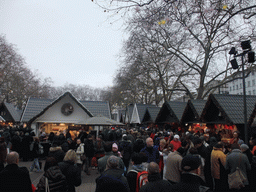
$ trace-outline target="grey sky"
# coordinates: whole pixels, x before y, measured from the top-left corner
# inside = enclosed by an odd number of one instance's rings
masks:
[[[0,0],[0,33],[5,35],[8,42],[16,45],[19,50],[19,54],[25,58],[28,67],[33,71],[37,70],[42,78],[51,77],[55,86],[61,86],[66,83],[70,83],[78,85],[89,85],[96,88],[100,88],[112,86],[113,77],[118,66],[117,55],[121,48],[123,36],[123,32],[118,29],[118,25],[112,26],[107,18],[108,14],[98,7],[90,0]]]

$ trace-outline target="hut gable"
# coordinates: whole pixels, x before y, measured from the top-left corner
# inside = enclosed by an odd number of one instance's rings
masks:
[[[19,110],[15,108],[13,104],[5,102],[2,102],[0,108],[0,114],[5,121],[10,122],[14,122],[12,123],[19,122],[20,120],[20,115]]]
[[[203,110],[205,106],[206,102],[206,100],[189,100],[187,103],[187,104],[182,117],[181,120],[182,123],[196,123],[201,122],[200,118]]]
[[[150,107],[152,107],[155,105],[141,104],[135,104],[135,105],[133,109],[132,117],[131,118],[131,122],[129,123],[136,123],[141,124],[142,122],[142,120],[146,112],[146,109]]]
[[[211,123],[223,123],[231,125],[234,124],[244,124],[244,110],[243,95],[230,95],[214,94],[209,95],[209,96],[201,117],[204,122]],[[248,120],[250,115],[251,115],[255,105],[256,101],[256,96],[254,96],[248,95],[250,96],[246,96],[247,108],[247,118]]]
[[[87,113],[89,116],[93,116],[100,115],[110,118],[111,117],[110,110],[109,102],[101,101],[78,101],[71,93],[67,92],[55,100],[53,99],[29,98],[24,109],[21,117],[21,121],[24,122],[31,122],[35,120],[38,117],[44,114],[48,109],[61,100],[65,97],[68,96],[72,102],[73,102],[83,110],[83,112]]]
[[[170,101],[168,102],[166,101],[161,108],[159,113],[156,119],[156,123],[180,123],[180,121],[181,119],[186,106],[186,102]]]
[[[160,107],[148,107],[146,110],[145,114],[143,118],[142,123],[146,123],[151,122],[149,123],[154,123],[158,114],[160,110]]]

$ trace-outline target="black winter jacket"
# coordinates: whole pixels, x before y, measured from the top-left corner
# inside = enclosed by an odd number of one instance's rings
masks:
[[[59,167],[60,166],[53,166],[49,168],[48,168],[40,180],[37,186],[38,189],[36,190],[39,192],[45,192],[45,187],[46,177],[48,178],[48,182],[50,191],[53,192],[63,192],[67,191],[67,183],[65,175],[63,174],[62,173]]]
[[[58,164],[62,173],[66,176],[68,187],[68,191],[71,192],[75,192],[75,186],[77,186],[81,185],[81,169],[76,165],[73,162],[69,161],[65,161],[58,163]]]
[[[130,192],[129,185],[126,178],[121,174],[123,174],[123,170],[119,169],[107,169],[109,170],[105,170],[96,180],[96,192]]]

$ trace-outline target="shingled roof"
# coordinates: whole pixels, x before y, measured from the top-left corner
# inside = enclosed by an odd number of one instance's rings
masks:
[[[209,96],[201,117],[204,122],[211,123],[223,123],[232,125],[233,124],[244,124],[244,112],[243,95],[232,95],[214,94],[209,95]],[[247,109],[247,118],[249,121],[249,118],[252,113],[255,106],[256,100],[256,96],[254,96],[248,95],[247,97],[246,95]]]
[[[143,104],[135,104],[135,106],[134,106],[132,115],[130,123],[137,123],[141,124],[142,122],[142,120],[146,112],[146,109],[151,107],[155,107],[155,105]]]
[[[167,102],[167,100],[162,106],[159,113],[158,113],[157,117],[155,121],[157,123],[180,123],[180,121],[182,117],[184,111],[187,103],[185,102],[171,101]]]
[[[206,103],[206,100],[189,100],[187,103],[186,107],[182,116],[181,121],[183,123],[197,123],[201,122],[201,118],[200,120],[201,115]]]
[[[29,98],[25,107],[22,114],[21,119],[22,122],[27,122],[32,120],[41,115],[50,107],[59,100],[66,95],[68,95],[76,101],[86,112],[90,114],[89,116],[103,115],[104,116],[108,118],[111,118],[109,102],[105,101],[78,101],[71,93],[67,92],[55,100],[53,99],[30,98]]]
[[[148,107],[146,110],[145,114],[143,118],[142,123],[145,123],[150,122],[154,123],[158,114],[160,110],[160,107]]]
[[[4,117],[2,117],[6,120],[4,121],[19,122],[20,120],[20,111],[16,108],[15,108],[13,104],[5,102],[4,101],[1,105],[2,108],[6,110],[8,114],[4,115]]]

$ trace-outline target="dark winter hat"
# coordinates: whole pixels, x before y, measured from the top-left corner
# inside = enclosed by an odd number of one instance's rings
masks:
[[[201,164],[201,160],[199,156],[195,155],[186,155],[183,159],[181,163],[181,167],[183,171],[189,172],[198,168]]]
[[[107,168],[112,169],[120,167],[119,166],[119,161],[118,157],[117,157],[113,155],[109,157],[107,161]]]

